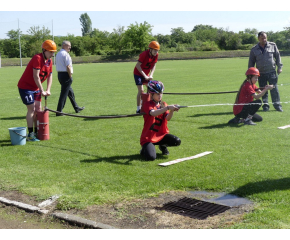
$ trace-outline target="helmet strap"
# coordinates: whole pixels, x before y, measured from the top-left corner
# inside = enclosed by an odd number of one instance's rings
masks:
[[[45,51],[47,50],[43,49],[42,52],[44,59],[47,60],[46,56],[45,55]]]

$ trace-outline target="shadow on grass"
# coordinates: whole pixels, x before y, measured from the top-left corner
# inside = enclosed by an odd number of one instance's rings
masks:
[[[217,124],[209,126],[203,127],[198,128],[201,129],[209,129],[220,128],[229,127],[233,127],[237,128],[242,127],[245,125],[243,124],[233,124],[223,123],[221,124]]]
[[[0,118],[2,120],[13,120],[26,119],[26,116],[20,116],[16,117],[10,117],[4,118]]]
[[[55,149],[66,151],[67,151],[80,154],[88,156],[98,157],[98,156],[82,152],[73,150],[71,149],[64,148],[52,146],[43,145],[38,142],[38,143],[33,146],[37,147],[38,146],[43,147]]]
[[[227,112],[213,113],[198,114],[197,114],[190,116],[187,117],[195,117],[208,116],[212,116],[227,115],[233,115],[233,114],[232,110],[231,112]]]
[[[11,141],[12,140],[0,140],[0,146],[3,147],[8,146],[12,146]]]
[[[81,160],[81,163],[99,163],[104,161],[107,162],[117,164],[126,165],[130,165],[132,161],[136,160],[141,161],[147,162],[146,161],[140,154],[135,154],[133,155],[115,156],[105,158],[101,158],[88,160]],[[157,154],[157,158],[155,159],[161,159],[166,158],[161,154]],[[124,162],[120,161],[122,160],[127,160]]]
[[[246,197],[254,194],[266,192],[269,192],[277,190],[286,190],[290,189],[290,178],[282,178],[280,179],[272,179],[260,181],[258,182],[248,183],[231,192],[230,194],[237,195],[242,197]]]

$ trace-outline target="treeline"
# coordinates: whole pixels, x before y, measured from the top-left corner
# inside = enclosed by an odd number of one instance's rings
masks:
[[[257,35],[259,30],[255,29],[246,29],[237,33],[221,28],[216,28],[209,25],[197,25],[193,27],[192,31],[186,33],[182,27],[171,28],[171,34],[167,35],[160,34],[156,35],[152,35],[152,26],[146,22],[139,24],[137,23],[129,25],[126,30],[123,26],[113,30],[113,32],[101,31],[95,28],[85,32],[82,28],[83,36],[76,36],[72,35],[64,36],[54,36],[54,40],[58,47],[58,51],[61,47],[62,40],[68,40],[72,43],[71,56],[78,56],[103,55],[135,55],[146,49],[150,41],[155,40],[159,42],[161,46],[160,52],[176,52],[199,51],[239,50],[248,50],[258,42]],[[0,52],[2,57],[13,58],[20,58],[20,47],[22,57],[31,57],[35,54],[41,52],[41,45],[44,40],[53,38],[49,29],[44,27],[31,27],[25,35],[20,30],[11,30],[7,33],[8,39],[0,39]],[[267,32],[268,40],[275,42],[280,50],[290,50],[290,28],[285,28],[285,31],[275,32]]]

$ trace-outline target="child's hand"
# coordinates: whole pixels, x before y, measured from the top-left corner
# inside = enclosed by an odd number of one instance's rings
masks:
[[[268,90],[270,90],[274,88],[274,86],[272,85],[267,85],[264,87]]]
[[[168,105],[168,109],[174,111],[178,111],[179,110],[178,105]]]

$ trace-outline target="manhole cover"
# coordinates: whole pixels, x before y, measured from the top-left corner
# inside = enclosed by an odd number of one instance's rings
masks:
[[[191,198],[184,197],[184,198],[174,202],[170,202],[165,204],[160,208],[156,208],[159,210],[163,210],[177,214],[197,219],[205,219],[209,216],[211,216],[216,215],[225,211],[231,208],[232,207],[217,204],[203,201]]]

